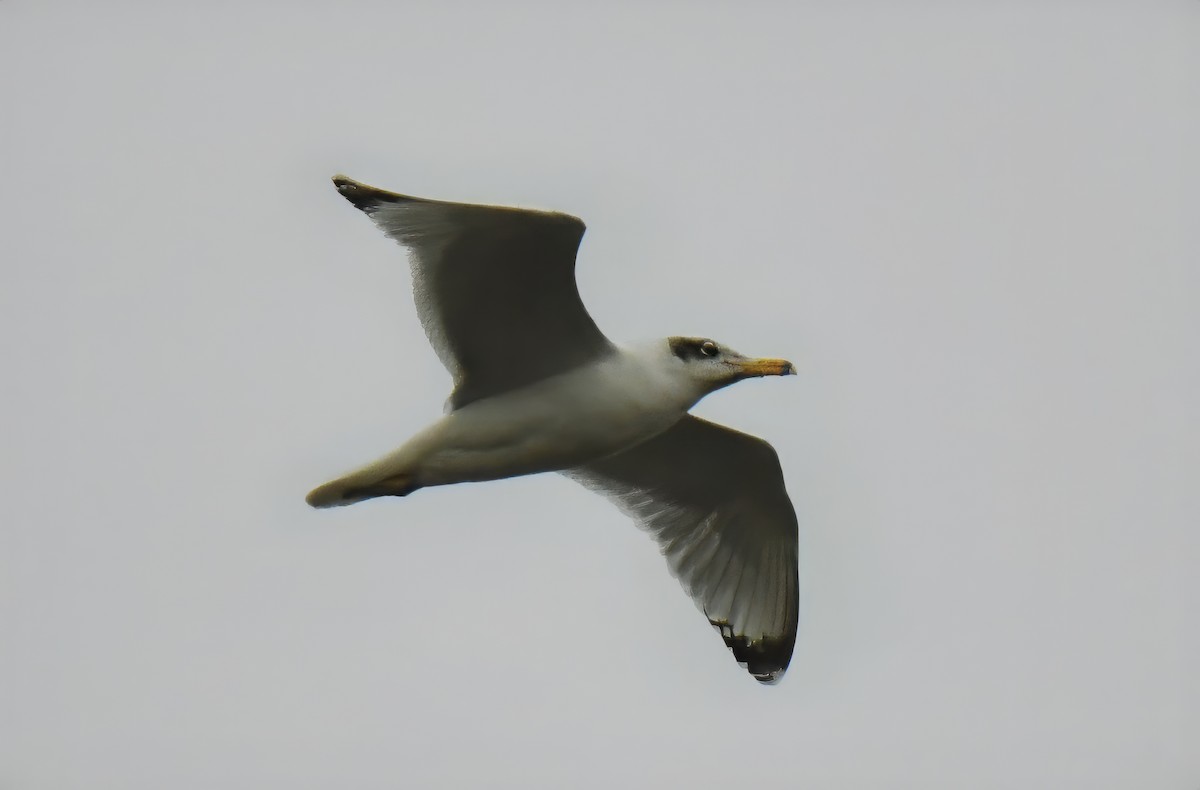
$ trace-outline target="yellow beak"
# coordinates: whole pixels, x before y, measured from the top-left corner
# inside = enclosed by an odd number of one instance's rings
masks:
[[[747,359],[734,363],[740,368],[740,372],[743,377],[796,375],[796,371],[792,363],[786,360],[765,358],[763,359]]]

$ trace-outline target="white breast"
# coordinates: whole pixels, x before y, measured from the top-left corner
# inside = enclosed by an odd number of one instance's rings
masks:
[[[422,486],[486,480],[573,467],[624,450],[669,428],[686,413],[696,399],[690,391],[668,373],[654,355],[643,352],[621,352],[589,366],[499,396],[478,401],[452,413],[417,436],[403,448]]]

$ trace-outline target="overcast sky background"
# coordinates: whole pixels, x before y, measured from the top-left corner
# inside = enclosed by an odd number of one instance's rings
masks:
[[[0,157],[3,524],[0,530],[0,781],[2,789],[438,787],[1188,788],[1200,787],[1200,485],[1200,231],[1200,3],[735,4],[83,3],[3,0],[0,4]],[[750,354],[793,358],[801,376],[744,383],[705,400],[696,412],[768,438],[778,449],[801,523],[801,633],[788,677],[766,689],[742,672],[668,572],[654,545],[608,503],[556,475],[424,491],[410,498],[316,513],[302,501],[309,488],[395,446],[439,414],[450,383],[417,324],[403,253],[334,192],[334,172],[416,195],[562,209],[586,220],[579,287],[598,324],[617,341],[683,333],[712,336]]]

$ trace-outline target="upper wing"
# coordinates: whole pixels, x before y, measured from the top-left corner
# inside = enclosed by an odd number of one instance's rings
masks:
[[[417,312],[434,349],[456,383],[449,404],[456,409],[478,399],[524,386],[591,361],[614,350],[582,305],[574,277],[575,255],[586,226],[577,218],[565,214],[427,200],[383,191],[338,175],[333,182],[342,195],[367,214],[387,235],[410,249]]]
[[[737,660],[761,682],[774,682],[783,676],[792,655],[797,629],[798,605],[798,543],[796,514],[785,489],[777,454],[769,444],[761,439],[687,415],[668,431],[629,450],[564,473],[616,502],[657,540],[675,576],[720,633]]]

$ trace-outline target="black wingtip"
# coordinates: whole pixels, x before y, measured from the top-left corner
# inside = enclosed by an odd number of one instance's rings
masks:
[[[357,208],[369,214],[382,204],[388,202],[396,202],[399,196],[356,181],[339,173],[332,178],[335,187],[339,193]]]
[[[710,622],[718,632],[738,663],[743,667],[762,685],[775,685],[782,679],[789,665],[794,647],[794,639],[764,637],[757,640],[751,640],[744,636],[733,634],[728,624],[710,620]]]
[[[727,642],[735,657],[760,684],[767,685],[775,685],[783,678],[791,659],[792,647],[777,640],[765,640],[758,643],[750,643],[743,641],[738,645]]]

